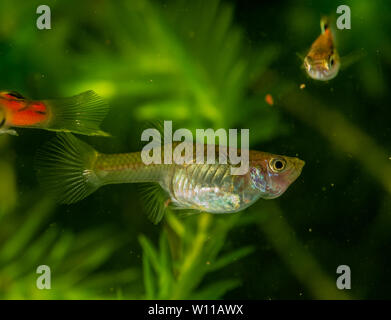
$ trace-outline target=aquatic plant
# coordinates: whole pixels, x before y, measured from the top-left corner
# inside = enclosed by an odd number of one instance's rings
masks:
[[[112,109],[102,128],[113,134],[114,139],[85,138],[104,153],[140,151],[140,128],[145,121],[166,119],[173,120],[176,127],[199,128],[250,128],[251,148],[303,157],[308,165],[296,187],[275,202],[261,201],[242,213],[231,215],[212,215],[202,214],[185,217],[170,211],[161,225],[153,226],[144,214],[146,210],[134,186],[117,186],[102,189],[85,201],[72,207],[58,206],[50,202],[38,187],[34,174],[34,155],[37,148],[53,136],[49,133],[20,131],[19,138],[0,136],[0,298],[90,299],[103,298],[111,299],[262,298],[338,298],[385,297],[388,293],[388,282],[390,209],[389,126],[388,121],[390,41],[384,26],[389,25],[388,10],[368,1],[350,1],[354,18],[368,23],[352,23],[352,32],[337,36],[341,56],[360,47],[368,49],[368,57],[340,74],[325,87],[309,82],[295,57],[297,51],[305,51],[319,32],[319,13],[335,11],[336,0],[310,5],[306,2],[288,1],[285,10],[273,6],[247,9],[240,1],[234,7],[229,1],[109,1],[57,2],[52,4],[53,30],[36,31],[34,14],[37,3],[32,1],[20,6],[9,0],[3,0],[0,21],[1,88],[19,91],[35,99],[68,96],[92,89],[109,100]],[[347,294],[335,288],[336,266],[347,263],[351,266],[356,279],[352,291]],[[50,265],[53,273],[52,290],[38,290],[35,285],[37,265]],[[272,106],[265,102],[266,94],[274,99]]]
[[[0,215],[0,299],[80,299],[103,298],[110,299],[123,297],[121,289],[139,279],[139,270],[128,267],[107,271],[105,267],[112,256],[125,242],[115,235],[113,229],[109,227],[96,227],[77,233],[62,227],[52,217],[56,205],[49,200],[37,198],[37,192],[31,191],[19,196],[15,188],[7,188],[3,186],[16,186],[14,166],[3,158],[2,162],[1,178],[2,184],[1,193],[4,198],[1,202]],[[50,266],[51,278],[51,290],[39,290],[36,283],[39,276],[36,269],[42,265]],[[6,137],[1,137],[0,141],[6,145]],[[5,152],[3,144],[0,153]]]

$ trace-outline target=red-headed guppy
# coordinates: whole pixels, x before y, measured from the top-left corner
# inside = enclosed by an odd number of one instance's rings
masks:
[[[142,183],[149,182],[161,187],[166,197],[161,203],[169,204],[174,209],[187,209],[211,213],[232,213],[244,210],[260,198],[271,199],[278,197],[298,178],[305,162],[297,158],[277,155],[258,151],[249,151],[249,169],[244,175],[231,175],[231,164],[202,164],[196,163],[179,165],[175,158],[172,164],[153,164],[146,165],[142,160],[141,152],[137,152],[125,154],[103,154],[98,152],[86,143],[67,133],[60,133],[52,140],[47,143],[38,151],[36,159],[36,166],[38,178],[43,187],[61,203],[68,204],[80,201],[104,185],[126,183]],[[149,218],[156,224],[163,218],[164,210],[152,209]]]
[[[109,110],[109,105],[93,91],[87,91],[72,97],[58,99],[37,101],[28,99],[16,92],[0,92],[0,134],[6,133],[16,135],[18,134],[13,128],[30,128],[43,129],[53,131],[70,132],[87,135],[110,136],[99,128],[99,127]]]
[[[335,43],[330,24],[329,19],[325,17],[321,19],[321,34],[313,43],[308,53],[304,59],[304,63],[303,65],[307,73],[312,79],[324,81],[330,80],[337,76],[340,66],[340,58],[335,47]]]

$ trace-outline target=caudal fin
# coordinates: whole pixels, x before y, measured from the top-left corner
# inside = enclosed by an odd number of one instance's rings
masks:
[[[101,184],[94,171],[94,164],[98,154],[92,147],[78,139],[69,133],[59,133],[56,137],[39,149],[36,156],[35,163],[38,179],[45,191],[61,203],[68,204],[77,202],[85,198],[99,188]]]
[[[51,111],[52,116],[48,126],[46,129],[54,131],[71,132],[85,135],[96,136],[111,136],[100,129],[100,125],[107,114],[109,110],[109,105],[99,96],[93,91],[87,91],[72,97],[60,99],[48,100],[43,102],[48,105],[52,112]]]

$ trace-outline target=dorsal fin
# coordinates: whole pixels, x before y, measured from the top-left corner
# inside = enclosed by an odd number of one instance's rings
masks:
[[[152,130],[156,132],[151,132],[149,133],[153,134],[152,140],[156,141],[158,145],[162,145],[164,137],[164,122],[160,120],[148,120],[150,121],[146,121],[142,127],[143,131],[147,130],[148,129],[154,129]]]
[[[322,34],[326,32],[328,29],[329,31],[330,25],[330,21],[328,17],[322,17],[320,22],[321,30]]]

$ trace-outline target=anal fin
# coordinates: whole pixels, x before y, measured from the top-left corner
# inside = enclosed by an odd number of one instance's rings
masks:
[[[158,224],[163,218],[167,208],[171,205],[171,201],[169,196],[162,188],[158,183],[144,183],[140,184],[140,188],[141,196],[143,202],[146,209],[146,214],[149,220],[155,224]]]

